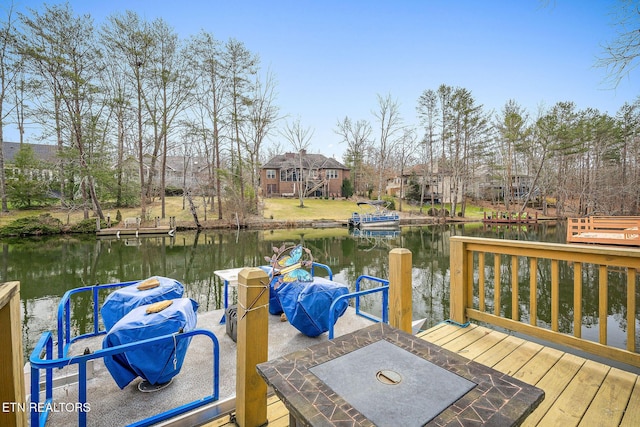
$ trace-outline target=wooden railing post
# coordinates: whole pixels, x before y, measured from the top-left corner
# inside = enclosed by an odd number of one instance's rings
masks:
[[[405,248],[395,248],[390,251],[389,258],[389,324],[408,333],[412,333],[412,255],[411,251]]]
[[[266,273],[258,268],[244,268],[238,275],[237,344],[236,411],[236,422],[241,427],[257,427],[267,424],[267,385],[257,372],[256,365],[268,361],[268,318],[269,280]]]
[[[9,427],[18,426],[26,426],[28,409],[25,403],[24,365],[22,341],[22,327],[20,311],[20,282],[15,281],[0,284],[0,358],[0,400],[2,406],[0,413],[0,425]]]
[[[455,237],[450,237],[450,319],[455,322],[462,324],[467,322],[466,310],[467,302],[469,297],[466,283],[468,268],[468,258],[463,241],[459,240]]]

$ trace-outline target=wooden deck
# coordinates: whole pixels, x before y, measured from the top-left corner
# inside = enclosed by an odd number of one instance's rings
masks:
[[[417,335],[426,340],[543,389],[545,393],[545,399],[540,405],[524,422],[523,426],[637,426],[640,422],[640,383],[638,375],[583,358],[481,326],[473,325],[463,328],[450,324],[442,323]],[[288,410],[274,395],[268,399],[267,415],[270,427],[289,427]],[[235,426],[228,415],[205,425],[209,427]]]
[[[628,216],[598,217],[597,216],[584,218],[568,218],[567,223],[567,243],[580,243],[609,245],[640,246],[640,217],[634,216]]]

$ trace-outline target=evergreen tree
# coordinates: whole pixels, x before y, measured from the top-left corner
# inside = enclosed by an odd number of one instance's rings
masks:
[[[9,177],[7,189],[8,200],[15,206],[19,208],[23,208],[47,204],[47,195],[49,188],[48,183],[39,176],[39,171],[42,169],[35,158],[33,150],[29,145],[23,144],[15,156],[14,161],[14,165],[17,171],[13,175]]]
[[[353,195],[354,191],[353,186],[350,180],[348,178],[343,180],[341,188],[341,192],[342,196],[346,198],[350,198]]]

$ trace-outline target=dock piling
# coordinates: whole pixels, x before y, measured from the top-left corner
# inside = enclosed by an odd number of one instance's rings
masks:
[[[405,248],[395,248],[390,251],[389,256],[389,291],[390,295],[389,316],[389,324],[408,333],[412,333],[412,255],[411,251]]]
[[[27,426],[27,413],[25,401],[26,394],[24,381],[23,364],[22,327],[20,308],[20,282],[15,281],[0,284],[0,325],[2,325],[2,334],[0,334],[0,358],[3,362],[0,368],[0,400],[3,404],[3,409],[0,413],[0,425],[9,427],[18,426]]]
[[[236,410],[236,422],[241,427],[257,427],[267,424],[267,385],[257,372],[256,365],[268,361],[268,328],[269,280],[266,273],[261,269],[253,267],[242,269],[238,275],[237,344]]]

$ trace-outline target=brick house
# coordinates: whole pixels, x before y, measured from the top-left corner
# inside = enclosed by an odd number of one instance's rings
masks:
[[[276,196],[298,196],[301,188],[305,192],[305,196],[312,197],[322,197],[341,196],[341,188],[344,179],[350,178],[350,169],[333,158],[328,158],[321,154],[309,154],[304,149],[297,153],[287,153],[275,156],[263,165],[260,172],[260,185],[262,193],[265,197]],[[302,164],[302,172],[299,171]]]

